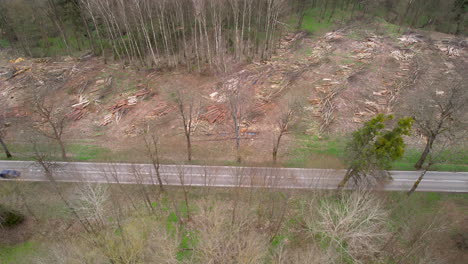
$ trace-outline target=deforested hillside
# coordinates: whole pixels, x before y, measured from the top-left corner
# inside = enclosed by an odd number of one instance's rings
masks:
[[[272,160],[272,147],[282,163],[294,166],[317,166],[337,168],[343,166],[340,159],[345,136],[379,113],[401,116],[413,114],[407,109],[424,93],[431,94],[434,90],[447,91],[454,82],[466,83],[466,38],[430,31],[414,30],[398,31],[398,27],[376,18],[369,17],[345,24],[331,24],[321,31],[291,30],[281,36],[269,60],[239,64],[226,73],[200,73],[181,67],[170,70],[145,69],[119,60],[105,62],[102,57],[85,54],[80,57],[11,58],[2,62],[2,94],[6,103],[4,110],[9,126],[6,130],[6,138],[14,150],[25,155],[32,150],[28,141],[32,137],[43,138],[44,134],[36,132],[50,129],[37,109],[38,100],[53,108],[57,115],[63,117],[63,141],[72,157],[82,160],[104,160],[109,158],[144,162],[146,158],[142,139],[149,131],[158,133],[166,162],[187,160],[186,139],[188,133],[195,162],[223,163],[241,156],[246,163],[265,164]],[[422,131],[416,130],[407,141],[410,147],[406,163],[400,166],[409,167],[425,143]],[[278,124],[286,115],[290,117],[281,129]],[[463,166],[458,159],[449,162]],[[183,130],[191,121],[190,131]],[[273,144],[281,133],[281,141]],[[32,129],[31,122],[37,127]]]
[[[398,116],[416,116],[427,102],[457,98],[457,106],[466,101],[466,72],[465,1],[328,1],[286,0],[236,1],[232,0],[122,1],[98,1],[90,0],[70,1],[40,0],[27,2],[18,0],[0,3],[2,58],[0,68],[2,99],[2,141],[17,157],[28,158],[33,151],[31,141],[50,147],[56,157],[84,160],[113,160],[147,162],[143,137],[153,133],[159,138],[165,162],[193,162],[215,164],[228,164],[233,160],[259,165],[278,162],[286,166],[342,168],[345,144],[350,133],[378,114],[392,114]],[[426,118],[437,120],[441,113],[424,109],[432,115],[418,115],[421,122],[406,141],[409,147],[397,168],[408,169],[442,132],[442,139],[457,133],[456,148],[464,146],[463,127],[463,108],[458,108],[439,125],[425,122]],[[451,169],[466,170],[466,150],[460,155],[452,155],[442,163]]]

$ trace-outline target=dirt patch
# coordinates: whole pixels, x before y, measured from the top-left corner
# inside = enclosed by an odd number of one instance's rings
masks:
[[[441,208],[444,208],[444,212],[450,225],[450,229],[443,233],[437,244],[439,252],[444,255],[445,258],[449,259],[449,263],[468,263],[468,206],[465,200],[452,199],[454,200],[447,200],[442,202]]]
[[[28,241],[33,235],[36,231],[36,222],[30,218],[26,218],[24,222],[19,225],[12,228],[0,228],[0,245],[13,245],[22,243]]]

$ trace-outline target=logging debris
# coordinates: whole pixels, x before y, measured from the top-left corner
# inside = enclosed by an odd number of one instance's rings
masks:
[[[6,79],[7,81],[14,78],[15,77],[32,69],[30,68],[32,67],[14,67],[14,70],[12,75]]]
[[[414,57],[414,55],[409,53],[403,52],[399,50],[395,50],[391,52],[391,56],[397,60],[400,61],[407,61]]]
[[[404,35],[397,39],[401,42],[406,45],[410,45],[415,43],[422,42],[422,37],[421,35],[411,34],[407,34],[409,35]]]
[[[200,119],[208,122],[211,124],[218,122],[218,123],[224,121],[226,117],[226,115],[228,111],[224,105],[218,104],[216,105],[212,105],[208,106],[206,112],[201,115],[200,114]]]
[[[105,126],[112,122],[114,119],[117,124],[119,124],[118,123],[124,115],[128,112],[131,107],[135,106],[138,102],[138,98],[146,95],[150,93],[149,92],[148,90],[144,89],[127,98],[127,99],[120,100],[115,103],[107,109],[111,112],[111,113],[105,116],[103,121],[100,126]]]
[[[169,105],[168,106],[167,102],[162,101],[160,102],[159,102],[153,110],[151,114],[151,116],[161,117],[162,116],[166,115],[171,112],[173,108]]]
[[[21,57],[18,58],[13,60],[10,60],[9,62],[14,64],[19,63],[24,61],[25,59]]]

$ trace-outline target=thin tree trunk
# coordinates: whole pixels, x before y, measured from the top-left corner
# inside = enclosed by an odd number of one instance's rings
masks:
[[[349,181],[354,173],[355,170],[352,168],[348,168],[348,169],[344,177],[340,183],[339,184],[337,188],[337,190],[341,191],[346,185]]]
[[[297,26],[296,24],[296,29],[298,29],[298,30],[302,27],[303,19],[305,15],[306,6],[306,2],[307,1],[303,0],[299,2],[299,6],[298,15],[299,16]]]
[[[60,146],[61,150],[62,159],[65,160],[67,160],[67,156],[64,143],[63,142],[61,139],[57,139],[58,142]]]
[[[398,29],[398,33],[401,29],[401,27],[404,23],[411,8],[412,8],[413,0],[409,0],[409,1],[405,10],[405,12],[403,16],[401,17],[400,24]]]
[[[241,163],[242,159],[241,160],[240,147],[240,133],[238,132],[236,132],[236,154],[237,158],[236,159],[237,163]]]
[[[409,196],[416,190],[420,183],[423,179],[423,178],[427,172],[429,168],[429,166],[427,166],[421,173],[419,177],[415,183],[413,185],[410,191],[408,191],[407,196]]]
[[[8,159],[12,158],[12,155],[7,147],[7,146],[4,142],[2,138],[0,136],[0,143],[5,152],[6,155]]]
[[[191,142],[190,135],[188,134],[186,134],[187,144],[187,158],[189,162],[192,161],[192,153]]]
[[[94,37],[90,31],[88,22],[82,11],[80,10],[80,17],[83,23],[83,25],[86,29],[87,36],[89,41],[90,41],[90,45],[93,53],[93,55],[97,55],[97,51],[96,44]],[[79,6],[80,9],[84,8]]]
[[[273,154],[272,152],[273,159],[273,163],[276,164],[277,160],[277,155],[280,143],[283,133],[283,132],[282,130],[278,136],[276,143],[273,148]]]
[[[420,158],[414,166],[417,170],[421,169],[426,159],[432,148],[432,146],[435,140],[435,136],[431,135],[428,139],[424,150]]]
[[[154,149],[154,153],[152,152],[150,143],[146,141],[145,142],[147,146],[148,153],[151,159],[153,167],[156,173],[156,175],[161,192],[165,192],[160,172],[160,163],[158,149],[158,144],[157,140],[153,135],[151,138]]]

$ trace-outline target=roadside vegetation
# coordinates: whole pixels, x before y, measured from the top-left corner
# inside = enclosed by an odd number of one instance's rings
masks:
[[[0,194],[7,205],[21,211],[26,217],[25,223],[17,227],[2,229],[2,245],[0,257],[3,263],[70,263],[86,261],[94,263],[152,263],[156,262],[175,263],[288,263],[425,263],[436,260],[440,263],[462,263],[467,256],[463,246],[468,231],[464,222],[468,196],[461,194],[418,193],[409,198],[403,193],[396,192],[386,193],[362,191],[344,192],[276,190],[268,187],[258,189],[254,192],[250,189],[194,188],[189,186],[188,197],[182,188],[168,186],[163,194],[156,186],[101,184],[59,184],[60,196],[52,183],[9,183],[2,183]],[[37,193],[44,194],[37,198]]]
[[[344,157],[345,150],[347,139],[345,136],[328,136],[320,138],[316,136],[301,135],[297,135],[297,147],[291,153],[287,166],[292,167],[320,167],[320,163],[325,166],[322,168],[345,168],[344,163],[341,161]],[[444,162],[436,164],[430,170],[443,171],[457,171],[468,172],[468,152],[462,147],[458,147],[453,146],[452,149],[445,149],[442,154],[445,158]],[[398,160],[392,163],[393,170],[417,170],[413,167],[421,157],[422,151],[411,146],[407,146],[404,155]],[[326,159],[330,161],[335,159],[335,163],[328,165],[323,164]],[[315,164],[314,160],[321,160]]]

